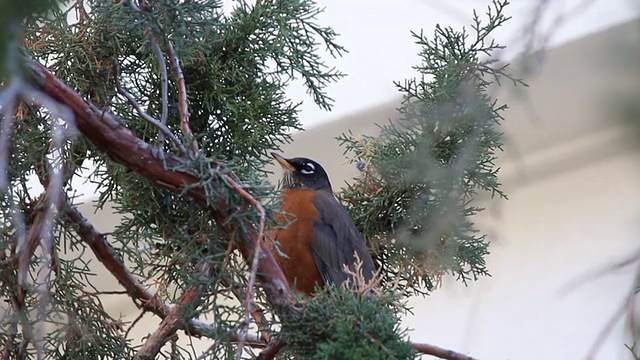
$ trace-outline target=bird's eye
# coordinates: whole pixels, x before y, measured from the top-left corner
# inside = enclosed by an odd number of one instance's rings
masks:
[[[305,175],[313,174],[315,170],[315,166],[313,164],[309,163],[304,163],[300,172],[301,173]]]

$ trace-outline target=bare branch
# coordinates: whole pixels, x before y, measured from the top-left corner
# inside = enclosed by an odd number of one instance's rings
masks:
[[[158,329],[157,328],[138,351],[136,357],[141,359],[148,360],[155,359],[162,346],[173,337],[178,329],[182,328],[187,320],[188,307],[196,307],[200,301],[203,285],[195,285],[187,289],[182,295],[179,304],[176,305],[163,320]],[[212,275],[212,269],[211,265],[206,263],[201,266],[202,270],[197,279],[203,281]]]
[[[133,328],[143,317],[147,311],[144,308],[140,313],[131,323],[126,331],[124,335],[124,338],[128,338],[128,336],[130,332]]]
[[[77,227],[80,238],[87,243],[97,258],[125,289],[136,305],[144,310],[151,312],[164,319],[173,311],[173,307],[164,303],[157,295],[152,293],[144,287],[140,281],[126,266],[119,258],[113,246],[106,240],[105,236],[97,231],[83,216],[74,206],[68,203],[65,212],[70,221],[74,223]],[[199,337],[216,331],[215,325],[195,319],[191,319],[184,327],[184,330],[191,335]],[[257,338],[251,341],[258,342]],[[235,339],[235,335],[232,335],[232,339]]]
[[[445,349],[432,345],[428,344],[414,343],[413,346],[419,353],[427,355],[431,355],[442,359],[451,360],[477,360],[471,357],[451,350]]]
[[[252,264],[249,277],[246,288],[247,288],[246,295],[244,302],[245,311],[244,312],[244,320],[242,324],[239,342],[236,354],[236,360],[240,360],[245,342],[248,335],[248,329],[251,315],[253,311],[254,286],[256,278],[261,251],[260,246],[263,242],[264,237],[265,215],[265,211],[262,205],[253,197],[249,194],[236,183],[232,182],[231,184],[234,190],[250,204],[258,210],[260,219],[259,222],[258,233],[257,238],[261,239],[254,244]],[[226,181],[232,181],[230,178]]]
[[[191,150],[194,155],[198,153],[198,144],[191,131],[189,124],[189,118],[186,87],[184,77],[179,61],[172,44],[168,39],[165,39],[166,46],[170,61],[178,87],[179,103],[180,123],[184,134],[188,141],[189,141]]]
[[[186,155],[187,152],[185,147],[177,137],[166,125],[166,117],[163,122],[159,121],[147,113],[143,111],[141,107],[130,93],[123,89],[118,78],[119,69],[118,68],[117,60],[114,60],[116,78],[115,80],[117,92],[126,98],[130,105],[132,105],[140,117],[158,128],[163,133],[168,136],[179,150],[182,155]],[[161,145],[164,141],[164,137],[158,139]],[[163,107],[163,117],[165,115]]]
[[[15,114],[16,100],[22,83],[20,79],[14,78],[10,80],[9,85],[5,88],[0,96],[0,118],[2,122],[0,126],[0,193],[3,193],[7,191],[9,184],[8,174],[9,170],[8,161],[9,163],[9,141],[15,118]]]
[[[168,116],[168,78],[165,58],[155,38],[152,38],[152,48],[158,59],[158,63],[161,75],[161,86],[162,108],[162,114],[160,120],[161,124],[166,125]],[[163,137],[162,133],[159,133],[159,137]],[[162,143],[162,139],[160,142]]]
[[[275,357],[278,353],[286,344],[284,341],[277,339],[273,339],[267,346],[258,356],[256,360],[271,360],[275,358]]]

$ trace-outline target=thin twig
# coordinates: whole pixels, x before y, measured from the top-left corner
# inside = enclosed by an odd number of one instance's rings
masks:
[[[162,109],[162,113],[160,123],[166,126],[167,122],[168,114],[168,78],[165,58],[164,57],[155,37],[152,37],[152,48],[158,59],[158,63],[161,76],[161,87]],[[164,134],[159,131],[158,137],[161,144],[164,142]]]
[[[268,344],[261,352],[255,360],[272,360],[286,344],[285,342],[279,339],[273,338]]]
[[[475,358],[450,350],[441,348],[433,345],[421,343],[414,343],[413,346],[419,353],[427,355],[431,355],[442,359],[449,360],[476,360]]]
[[[562,287],[559,292],[560,296],[564,296],[579,287],[586,284],[591,281],[612,273],[617,270],[621,270],[631,265],[640,263],[640,249],[631,254],[614,263],[598,269],[591,270],[575,278]]]
[[[2,94],[0,94],[0,118],[2,121],[0,129],[0,193],[6,193],[9,186],[9,176],[8,178],[9,168],[8,164],[9,160],[9,142],[15,118],[15,105],[17,96],[22,83],[20,79],[13,78],[7,87],[3,89]]]
[[[240,337],[236,354],[236,360],[240,360],[241,358],[246,339],[248,335],[248,331],[251,315],[253,312],[253,303],[255,288],[254,289],[260,254],[260,246],[261,240],[260,240],[255,243],[251,269],[247,285],[246,297],[244,303],[244,319],[241,328]],[[248,201],[260,211],[260,217],[258,235],[258,239],[264,239],[263,238],[263,234],[265,218],[265,214],[264,209],[259,202],[252,197]]]
[[[171,42],[167,38],[165,41],[167,50],[178,88],[179,102],[180,123],[184,134],[186,138],[189,142],[191,151],[194,156],[198,153],[198,144],[191,131],[189,124],[189,118],[187,96],[185,81],[183,72],[179,63],[179,60]]]
[[[636,292],[640,283],[640,268],[637,268],[635,274],[634,280],[631,288],[620,305],[605,324],[587,353],[586,359],[589,360],[594,359],[602,345],[613,329],[616,324],[626,313],[630,316],[635,315],[630,310],[633,306]]]
[[[128,328],[125,333],[123,337],[128,340],[128,336],[130,332],[133,328],[143,317],[147,311],[144,308],[137,317],[133,320]]]
[[[68,108],[52,99],[47,95],[35,89],[23,88],[22,93],[30,102],[34,102],[45,108],[50,112],[51,120],[51,142],[49,150],[48,167],[47,171],[49,182],[45,192],[45,197],[48,201],[44,203],[44,219],[39,234],[41,253],[39,259],[40,267],[38,271],[38,304],[36,325],[38,326],[36,333],[37,337],[35,345],[38,359],[44,359],[46,342],[44,328],[47,315],[46,308],[49,301],[50,291],[50,277],[53,266],[53,229],[55,220],[62,204],[64,176],[63,165],[63,147],[67,137],[67,133],[64,129],[65,126],[74,127],[74,115]]]
[[[131,94],[122,87],[118,78],[118,69],[117,60],[114,60],[114,64],[116,68],[115,78],[116,88],[117,92],[126,98],[130,105],[132,105],[140,117],[158,128],[163,133],[169,137],[174,144],[179,150],[182,155],[186,155],[187,153],[186,149],[176,135],[172,133],[170,129],[166,125],[166,124],[156,119],[147,113],[143,111],[139,104]]]
[[[263,310],[255,305],[256,304],[252,302],[250,310],[251,316],[253,318],[259,329],[259,337],[265,345],[271,340],[271,335],[263,331],[265,318],[263,316]],[[240,285],[235,285],[229,276],[223,276],[221,279],[222,284],[231,290],[234,296],[242,303],[247,296],[246,291],[243,290]]]
[[[160,325],[152,334],[137,352],[136,357],[145,360],[150,360],[155,359],[162,346],[173,337],[178,329],[182,328],[189,319],[186,314],[188,314],[187,309],[191,306],[195,307],[200,301],[204,284],[199,284],[190,287],[183,293],[178,304],[171,310],[167,317],[164,318]],[[203,281],[210,277],[212,273],[212,266],[207,263],[203,263],[201,271],[198,280]]]

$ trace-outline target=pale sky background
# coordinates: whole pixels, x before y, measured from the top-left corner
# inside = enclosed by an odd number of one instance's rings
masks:
[[[400,96],[392,82],[414,77],[415,73],[412,67],[419,64],[417,53],[421,50],[410,35],[410,31],[419,32],[422,28],[427,35],[432,33],[435,25],[451,26],[457,29],[471,24],[473,8],[483,15],[491,1],[483,0],[321,0],[317,3],[326,10],[318,19],[319,24],[333,27],[340,36],[336,41],[350,52],[335,60],[326,54],[327,63],[345,72],[348,76],[329,86],[327,92],[335,100],[333,110],[329,112],[322,110],[315,105],[300,82],[288,88],[289,97],[297,101],[303,101],[300,118],[305,128],[361,111],[392,101]],[[640,16],[640,1],[626,0],[551,0],[514,0],[507,8],[507,15],[513,18],[495,32],[495,38],[500,44],[508,46],[503,56],[508,59],[521,52],[530,33],[527,30],[540,3],[549,3],[542,17],[541,35],[544,39],[546,34],[551,34],[548,45],[556,46]]]

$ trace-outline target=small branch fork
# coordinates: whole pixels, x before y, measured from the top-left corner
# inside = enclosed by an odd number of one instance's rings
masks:
[[[152,48],[158,59],[162,82],[162,118],[158,125],[161,129],[166,127],[168,101],[167,97],[168,91],[167,85],[168,81],[165,59],[163,54],[158,45],[159,38],[168,57],[177,86],[178,94],[178,105],[180,117],[180,125],[183,133],[189,143],[190,155],[195,158],[199,151],[199,146],[190,128],[189,122],[188,101],[184,75],[178,57],[171,41],[165,36],[161,36],[162,30],[157,23],[150,21],[147,26],[151,37]],[[253,306],[256,276],[258,269],[258,261],[260,257],[260,245],[263,239],[265,222],[265,211],[262,205],[229,176],[225,174],[222,176],[225,183],[231,187],[235,192],[257,210],[260,217],[257,234],[257,240],[253,248],[251,266],[244,303],[245,315],[241,324],[238,348],[236,355],[237,360],[241,358],[243,349],[248,336],[248,329],[251,316],[256,317],[256,313],[252,310]],[[161,336],[151,336],[139,353],[153,358],[160,348],[157,344],[165,342],[169,335],[177,330],[177,326],[167,326],[166,329],[172,330]],[[137,11],[150,12],[151,7],[147,0],[138,0],[140,6],[130,0],[128,4]],[[143,114],[131,95],[126,93],[118,84],[118,90],[137,110],[142,116]],[[172,137],[173,142],[177,143],[183,155],[186,153],[184,147]],[[163,321],[163,326],[169,317]]]
[[[172,43],[166,36],[162,36],[160,40],[167,55],[176,81],[178,93],[178,106],[180,117],[180,124],[184,135],[189,143],[189,147],[191,151],[191,155],[195,157],[199,150],[198,144],[189,126],[189,118],[188,103],[185,79],[179,60]],[[160,123],[166,126],[166,122],[168,114],[168,78],[164,55],[162,53],[158,44],[158,34],[163,33],[157,23],[149,22],[147,26],[148,33],[151,37],[152,49],[158,59],[162,82],[162,118]],[[132,0],[123,0],[122,4],[127,4],[137,11],[150,14],[152,8],[147,0],[138,0],[140,6]]]
[[[163,320],[159,326],[137,352],[137,358],[144,360],[153,360],[166,342],[170,340],[177,330],[183,327],[188,318],[184,314],[190,306],[196,307],[200,300],[200,296],[202,293],[202,285],[194,285],[187,289],[182,295],[180,299],[179,304],[175,306]],[[203,281],[212,275],[212,267],[208,264],[203,264],[198,280]]]
[[[91,249],[97,258],[125,289],[137,306],[158,316],[165,320],[171,313],[175,313],[174,307],[164,303],[157,295],[152,293],[143,286],[141,282],[126,266],[119,258],[114,247],[106,240],[105,236],[97,231],[83,216],[73,205],[67,202],[65,210],[65,214],[68,218],[77,228],[78,233],[80,237]],[[191,319],[182,326],[186,333],[198,337],[215,332],[217,326],[195,319]],[[253,338],[249,340],[254,344],[259,344],[258,338]],[[231,336],[232,341],[237,341],[237,336],[233,333]]]

